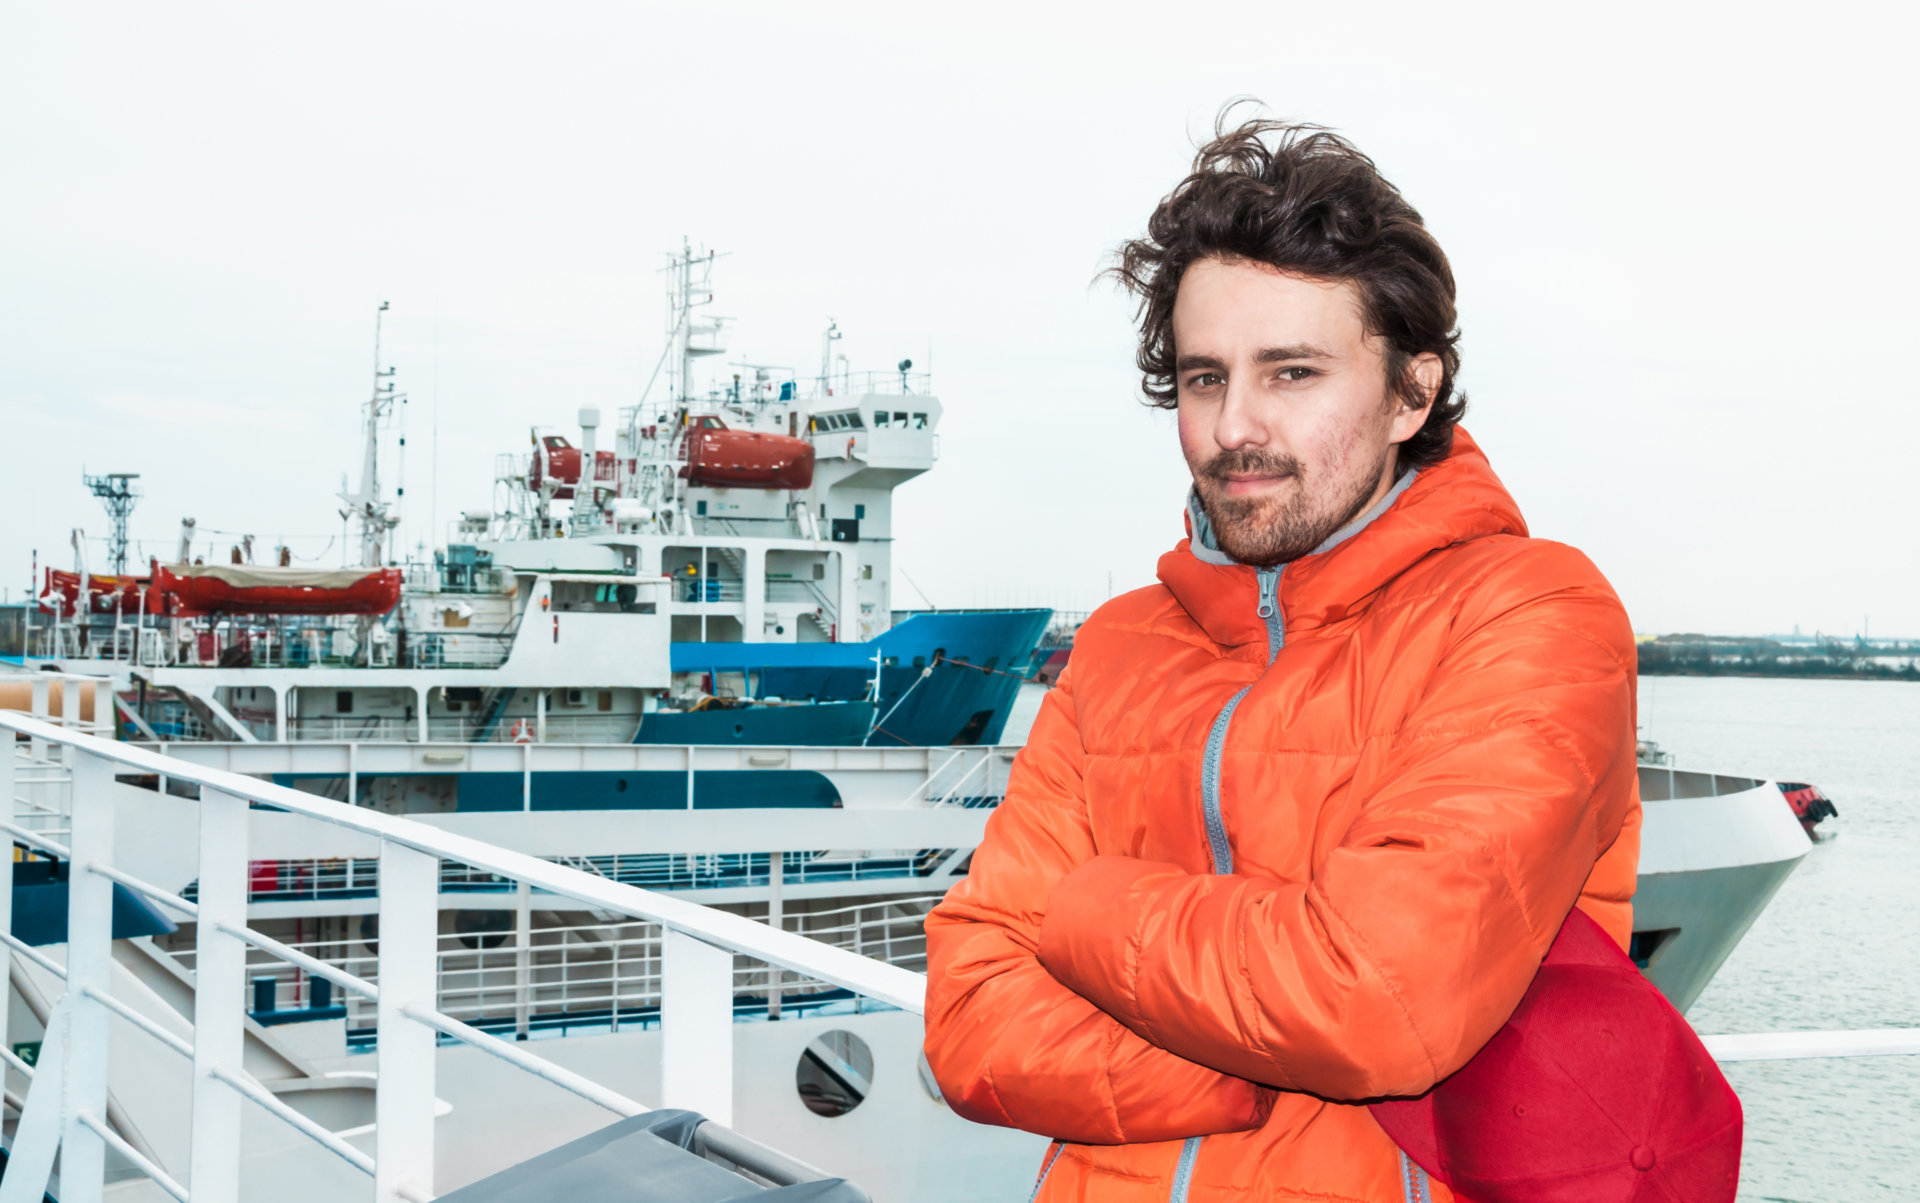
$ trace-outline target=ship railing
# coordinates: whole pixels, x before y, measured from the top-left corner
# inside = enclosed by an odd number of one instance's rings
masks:
[[[748,957],[878,1003],[920,1013],[926,984],[920,974],[733,914],[626,885],[453,833],[63,728],[18,713],[0,713],[0,729],[66,750],[72,772],[70,841],[44,849],[70,861],[65,964],[10,936],[12,860],[0,861],[0,959],[11,974],[15,957],[65,985],[50,1009],[37,1065],[0,1053],[28,1084],[0,1193],[0,1203],[38,1203],[59,1156],[62,1203],[102,1203],[109,1152],[177,1200],[235,1203],[240,1199],[242,1110],[252,1103],[372,1179],[375,1203],[433,1199],[436,1046],[443,1038],[469,1046],[624,1117],[645,1112],[643,1103],[438,1010],[439,865],[448,859],[570,901],[587,911],[660,926],[661,1101],[726,1125],[733,1113],[733,992],[736,957]],[[364,1136],[342,1136],[264,1087],[243,1065],[249,948],[270,953],[373,1003],[378,1066],[370,1153]],[[247,924],[249,809],[258,805],[375,840],[379,854],[377,984],[289,948]],[[191,1036],[180,1035],[112,992],[114,887],[126,887],[194,924],[195,972]],[[192,1063],[189,1136],[176,1164],[150,1157],[108,1118],[110,1026],[123,1021]],[[197,790],[199,885],[192,902],[115,865],[114,825],[125,775],[154,777]],[[0,797],[13,797],[18,756],[0,756]],[[768,1149],[760,1165],[792,1182],[797,1163]],[[7,993],[0,990],[0,1025],[4,1025]]]
[[[500,716],[487,728],[482,728],[479,716],[431,716],[428,721],[428,742],[627,744],[632,741],[643,716],[637,711],[578,714],[555,713],[550,710],[543,715],[509,714]],[[402,738],[414,740],[409,723],[410,733]]]
[[[417,735],[417,720],[391,715],[319,715],[288,718],[286,724],[289,739],[293,741],[350,743],[369,742],[413,742]]]
[[[457,630],[453,631],[423,632],[409,631],[406,652],[400,658],[402,668],[498,668],[511,656],[515,635],[506,632]]]
[[[744,582],[736,579],[722,579],[710,577],[677,578],[675,594],[676,601],[690,604],[739,602],[744,600]]]
[[[826,595],[813,582],[802,579],[784,579],[769,577],[766,582],[766,601],[778,603],[801,603],[824,607],[826,603]]]
[[[854,403],[867,396],[909,396],[924,397],[932,394],[931,373],[875,372],[849,372],[831,379],[836,392],[831,401],[816,399],[815,408],[829,412],[842,405]]]
[[[438,935],[436,995],[441,1012],[486,1031],[514,1033],[518,1039],[659,1026],[662,995],[662,927],[657,923],[591,919],[548,925],[533,924],[531,909],[456,912],[454,930]],[[816,941],[922,973],[927,965],[923,921],[939,895],[925,895],[784,913],[777,926]],[[262,1023],[287,1022],[322,1012],[344,1021],[348,1048],[365,1051],[377,1025],[377,1005],[359,995],[336,996],[328,980],[262,950],[248,950],[246,1002],[250,1016]],[[866,1000],[817,979],[797,979],[751,957],[734,957],[731,1007],[736,1022],[862,1011]],[[285,948],[378,986],[377,931],[328,939],[284,940]],[[167,948],[164,937],[155,939],[189,973],[196,960],[193,947]],[[770,904],[758,903],[740,908],[750,918],[771,923]]]
[[[965,849],[927,848],[857,852],[649,853],[551,857],[551,862],[614,881],[654,890],[702,890],[771,887],[777,867],[781,886],[884,881],[942,878]],[[374,857],[264,858],[249,862],[248,898],[251,903],[338,901],[376,896],[380,863]],[[443,859],[438,875],[441,894],[512,892],[514,881],[484,870]],[[182,896],[192,900],[198,895],[196,881],[182,888]],[[52,813],[49,818],[64,822],[64,816]]]
[[[958,806],[968,808],[996,806],[1005,791],[1007,772],[1019,749],[988,746],[954,748],[944,761],[930,770],[924,780],[902,799],[900,806]]]

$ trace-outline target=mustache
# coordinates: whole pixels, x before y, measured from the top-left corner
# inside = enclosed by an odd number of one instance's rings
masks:
[[[1222,452],[1207,463],[1200,474],[1214,482],[1225,483],[1231,475],[1278,476],[1300,476],[1302,466],[1299,460],[1292,456],[1251,449]]]

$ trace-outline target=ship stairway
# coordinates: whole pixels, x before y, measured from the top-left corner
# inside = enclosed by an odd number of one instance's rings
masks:
[[[47,1191],[65,1203],[160,1201],[302,1203],[371,1197],[377,1203],[531,1203],[532,1199],[609,1197],[683,1203],[767,1197],[865,1203],[865,1192],[734,1127],[736,1108],[749,1124],[767,1122],[757,1096],[735,1100],[736,1051],[798,1038],[828,1075],[873,1088],[869,1111],[891,1121],[891,1109],[919,1107],[942,1144],[964,1150],[995,1136],[966,1127],[908,1067],[872,1074],[801,1020],[769,1013],[738,1023],[736,986],[743,972],[842,993],[873,1026],[918,1041],[927,980],[914,970],[747,917],[594,875],[429,825],[171,757],[18,712],[0,712],[0,796],[9,802],[3,822],[20,846],[67,864],[64,944],[35,944],[12,933],[16,861],[0,858],[0,959],[39,990],[38,1005],[10,987],[0,995],[0,1024],[15,1019],[42,1038],[19,1053],[1,1048],[10,1117],[0,1203],[37,1203]],[[519,1039],[511,1028],[489,1030],[452,1014],[439,951],[441,866],[448,861],[509,882],[541,905],[651,929],[659,951],[638,968],[655,978],[647,1073],[615,1045]],[[373,944],[353,970],[329,963],[259,930],[248,910],[249,863],[256,854],[324,839],[355,841],[379,861]],[[325,1068],[298,1047],[322,1023],[275,1025],[250,1006],[256,977],[272,962],[291,967],[371,1016],[373,1051],[349,1069]],[[1721,1061],[1920,1053],[1920,1028],[1704,1037]],[[116,887],[166,914],[194,951],[190,974],[116,933]],[[186,833],[195,846],[199,889],[192,901],[153,879],[155,833]],[[808,1127],[807,1156],[859,1156],[826,1125]],[[870,1171],[946,1151],[930,1144],[866,1157]],[[737,1061],[748,1077],[761,1065],[752,1054]]]
[[[504,713],[518,692],[516,687],[503,687],[490,690],[485,703],[485,707],[471,742],[482,743],[490,741]]]

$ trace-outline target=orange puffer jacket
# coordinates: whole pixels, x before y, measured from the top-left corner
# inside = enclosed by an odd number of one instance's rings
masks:
[[[1592,563],[1571,548],[1534,539],[1477,446],[1461,431],[1449,459],[1404,480],[1382,504],[1311,554],[1274,571],[1255,571],[1189,539],[1160,560],[1160,584],[1113,599],[1080,628],[1069,669],[1047,699],[967,876],[928,918],[927,1057],[947,1100],[961,1116],[1055,1137],[1038,1203],[1297,1200],[1386,1203],[1453,1196],[1421,1181],[1359,1101],[1422,1092],[1468,1060],[1515,1008],[1568,911],[1577,903],[1625,945],[1639,848],[1632,636],[1621,603]]]

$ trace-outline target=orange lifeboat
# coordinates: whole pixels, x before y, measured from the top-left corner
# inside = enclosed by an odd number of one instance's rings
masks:
[[[815,453],[810,441],[779,434],[729,430],[717,416],[703,416],[690,419],[686,436],[686,467],[683,473],[691,485],[726,488],[805,489],[812,484]]]
[[[388,613],[400,602],[403,572],[396,568],[313,569],[244,565],[155,565],[153,578],[157,587],[177,600],[180,614],[343,615],[377,616]]]

